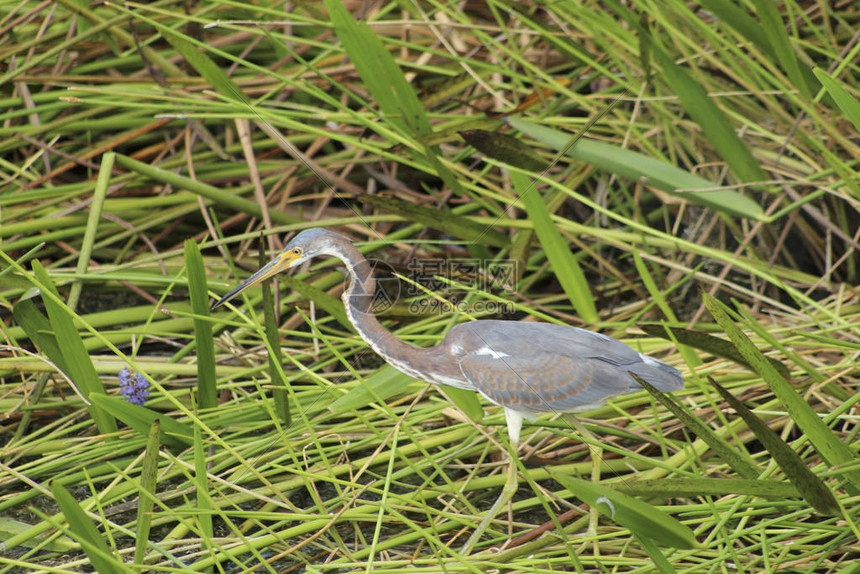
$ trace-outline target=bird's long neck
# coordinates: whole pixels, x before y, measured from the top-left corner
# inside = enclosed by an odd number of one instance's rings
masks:
[[[372,266],[354,246],[348,245],[337,256],[347,265],[350,281],[342,297],[347,314],[364,341],[378,354],[397,369],[421,380],[427,380],[426,376],[412,367],[426,364],[431,365],[437,362],[432,360],[433,352],[429,349],[416,347],[401,340],[382,326],[373,313],[373,304],[376,282],[372,274]],[[424,373],[428,370],[425,366]]]

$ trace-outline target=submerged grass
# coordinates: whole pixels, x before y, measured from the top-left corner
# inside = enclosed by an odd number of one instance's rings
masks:
[[[145,4],[17,3],[0,12],[0,336],[0,572],[86,570],[384,572],[403,571],[760,571],[835,572],[853,568],[860,551],[857,518],[860,242],[858,12],[854,2],[556,2],[545,4],[301,3],[291,5],[163,1]],[[413,380],[383,364],[350,329],[337,299],[343,274],[323,260],[280,282],[276,338],[255,291],[209,315],[200,295],[220,296],[258,266],[254,243],[262,230],[276,252],[291,233],[319,225],[347,232],[376,264],[381,289],[379,315],[397,336],[421,346],[436,344],[452,325],[472,317],[554,321],[601,330],[684,370],[688,382],[670,410],[645,392],[622,397],[580,419],[599,444],[562,417],[543,417],[523,429],[519,492],[469,556],[458,551],[504,484],[504,417],[499,408]],[[656,507],[694,532],[696,545],[661,546],[613,514],[612,504],[591,496],[604,517],[589,531],[588,507],[565,477],[589,479],[598,445],[599,484]],[[142,374],[152,390],[144,409],[119,400],[118,373],[125,367]],[[786,443],[782,445],[740,417],[709,382],[711,376]],[[519,137],[527,163],[496,152],[484,130]],[[832,492],[819,514],[794,486],[797,464],[805,465],[803,492]],[[582,146],[556,157],[572,135],[592,122]],[[479,153],[460,131],[490,143]],[[269,366],[272,344],[280,344],[283,361]],[[211,328],[214,353],[200,340]]]

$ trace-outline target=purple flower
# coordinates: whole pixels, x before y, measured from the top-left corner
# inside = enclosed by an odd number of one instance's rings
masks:
[[[143,375],[139,373],[133,373],[127,366],[122,368],[118,375],[120,384],[121,392],[126,401],[132,404],[142,406],[150,396],[149,383]]]

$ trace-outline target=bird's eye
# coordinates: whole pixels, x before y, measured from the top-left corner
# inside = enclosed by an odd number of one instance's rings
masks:
[[[291,251],[296,255],[300,255],[302,251],[300,248],[295,248]]]

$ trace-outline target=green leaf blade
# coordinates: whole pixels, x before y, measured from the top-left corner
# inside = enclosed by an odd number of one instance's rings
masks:
[[[740,401],[712,378],[709,379],[721,395],[742,418],[781,468],[807,502],[820,513],[828,515],[838,515],[840,510],[839,505],[832,493],[823,482],[806,465],[802,458],[780,437],[762,421]]]
[[[847,91],[838,81],[821,69],[816,68],[812,71],[824,87],[828,94],[832,97],[836,104],[843,114],[854,126],[856,130],[860,133],[860,102]]]
[[[49,320],[57,341],[63,341],[59,347],[70,378],[77,386],[83,397],[88,400],[91,392],[105,393],[104,387],[72,319],[74,313],[67,307],[57,301],[59,294],[49,275],[39,262],[34,259],[33,264],[34,273],[44,291],[42,298],[48,313]],[[117,430],[116,421],[108,414],[97,407],[91,407],[90,412],[100,432],[104,434],[114,434]]]
[[[621,493],[616,490],[580,479],[551,472],[551,476],[576,496],[601,512],[617,523],[625,527],[638,536],[649,538],[662,545],[680,549],[692,549],[699,546],[694,533],[688,527],[657,508],[639,500]]]
[[[731,342],[703,332],[677,327],[673,327],[656,324],[638,324],[639,328],[650,335],[659,337],[686,345],[716,356],[729,360],[753,370],[743,356]],[[791,375],[788,367],[776,358],[765,357],[786,381],[791,381]],[[671,338],[667,334],[667,330],[671,332]]]
[[[262,303],[264,316],[265,334],[268,343],[267,347],[268,351],[269,374],[274,388],[273,394],[276,412],[285,428],[290,426],[291,420],[288,386],[288,382],[285,378],[281,367],[283,360],[279,336],[279,313],[275,306],[275,299],[272,287],[273,280],[269,279],[262,283]],[[265,254],[265,244],[261,233],[259,241],[258,267],[262,268],[267,262]]]
[[[630,373],[653,397],[670,411],[676,417],[694,434],[711,448],[715,454],[728,464],[732,469],[745,479],[754,480],[761,474],[761,470],[744,448],[737,449],[716,433],[706,424],[685,410],[667,393],[662,393],[645,380],[634,373]]]
[[[857,458],[853,452],[836,434],[831,431],[806,402],[773,367],[738,326],[732,321],[724,304],[703,292],[703,299],[706,307],[717,322],[730,338],[749,365],[762,377],[794,421],[806,435],[820,456],[831,466],[844,465],[850,467],[857,464]],[[860,492],[860,471],[846,470],[844,474],[849,481],[852,491]]]
[[[408,220],[420,222],[441,232],[471,242],[503,248],[510,244],[509,238],[500,232],[485,225],[479,224],[466,217],[452,213],[446,210],[431,208],[390,197],[375,195],[363,195],[358,198],[360,202],[371,205],[382,210],[400,215]]]
[[[358,385],[331,403],[327,408],[333,412],[340,412],[360,409],[372,403],[394,395],[400,392],[413,382],[413,378],[401,372],[390,365],[386,365],[364,380],[364,384]]]
[[[185,447],[191,444],[193,434],[193,430],[191,426],[179,422],[165,415],[159,414],[147,408],[129,403],[122,399],[98,393],[92,393],[90,399],[93,403],[108,412],[143,436],[148,436],[153,422],[159,420],[161,444],[172,447]]]
[[[203,260],[196,242],[192,239],[188,239],[185,243],[185,257],[188,279],[190,300],[193,314],[194,332],[197,354],[197,361],[198,379],[197,383],[198,395],[198,405],[200,409],[214,409],[217,405],[217,383],[215,369],[215,356],[212,327],[209,317],[210,304]]]
[[[768,178],[749,149],[740,138],[725,113],[716,105],[702,85],[694,79],[663,50],[655,45],[654,53],[665,75],[666,82],[681,101],[686,111],[701,128],[708,140],[734,173],[742,182],[749,183],[766,181]]]
[[[585,275],[578,261],[569,248],[568,244],[554,223],[540,193],[534,187],[530,179],[524,174],[511,171],[510,177],[516,191],[534,225],[534,229],[558,280],[580,317],[588,324],[596,324],[600,319],[595,300]]]
[[[796,55],[784,21],[779,12],[777,3],[772,0],[753,0],[756,12],[761,22],[761,27],[765,34],[771,47],[771,52],[777,63],[787,74],[792,84],[804,98],[810,99],[813,88],[808,81],[809,76],[804,74],[803,65]],[[811,80],[814,85],[814,76]]]
[[[149,539],[151,522],[153,517],[151,513],[154,506],[154,498],[157,488],[158,452],[161,442],[160,421],[156,418],[151,424],[147,440],[140,479],[139,498],[137,513],[137,526],[135,544],[134,564],[139,565],[143,564]]]
[[[13,315],[17,323],[31,340],[42,352],[46,357],[68,376],[70,374],[61,350],[49,321],[38,309],[32,299],[22,299],[13,307]]]
[[[402,71],[383,43],[365,22],[356,22],[353,17],[344,7],[339,0],[325,0],[325,4],[335,30],[346,52],[386,119],[413,137],[417,137],[429,134],[432,129],[416,92],[406,79]]]
[[[84,510],[71,494],[56,481],[52,481],[50,487],[54,498],[68,522],[71,533],[82,546],[95,570],[100,573],[109,574],[126,572],[121,560],[116,559],[107,544],[105,540]]]
[[[594,166],[598,169],[636,181],[640,181],[690,202],[735,216],[759,219],[764,216],[762,207],[751,199],[733,190],[719,189],[717,185],[691,173],[643,154],[586,138],[582,138],[567,151],[567,155]],[[564,149],[570,137],[567,133],[543,126],[522,118],[511,117],[506,120],[511,126],[537,140],[556,149]]]

